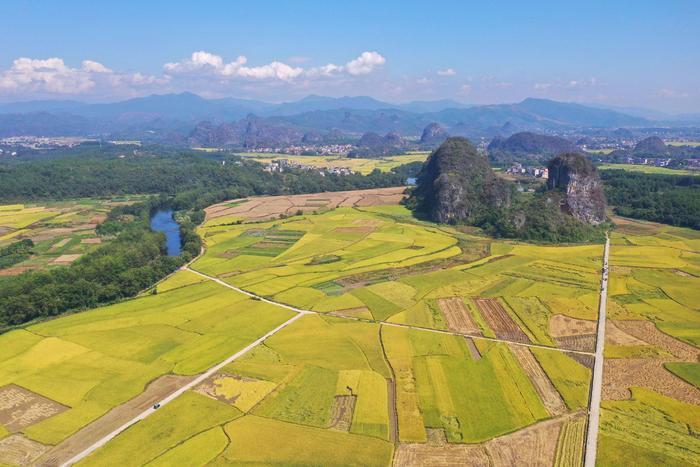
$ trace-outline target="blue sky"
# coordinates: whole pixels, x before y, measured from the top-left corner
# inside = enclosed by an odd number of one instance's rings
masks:
[[[254,1],[111,1],[2,1],[2,46],[0,50],[0,101],[52,98],[105,101],[152,93],[191,91],[207,96],[249,97],[275,101],[295,99],[311,93],[327,95],[368,95],[393,102],[447,98],[469,103],[513,102],[531,96],[616,106],[647,107],[673,112],[700,112],[700,1],[508,1],[494,2],[446,1]]]

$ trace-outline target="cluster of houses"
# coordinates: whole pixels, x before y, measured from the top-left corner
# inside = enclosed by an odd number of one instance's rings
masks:
[[[270,173],[277,172],[282,172],[287,169],[308,170],[316,170],[322,175],[328,174],[345,175],[350,175],[355,172],[348,167],[337,167],[333,166],[329,167],[319,167],[307,164],[303,164],[287,159],[276,159],[265,165],[263,170]]]
[[[537,178],[548,179],[548,169],[541,167],[526,167],[519,163],[515,163],[514,165],[506,169],[506,173],[517,175],[531,176]]]
[[[264,147],[255,149],[255,152],[266,153],[274,153],[296,155],[346,155],[355,147],[350,144],[329,144],[327,145],[294,145],[282,148],[272,148]]]
[[[625,157],[622,163],[626,164],[645,165],[649,165],[659,167],[666,167],[670,165],[672,160],[671,158],[653,158],[637,157],[629,156]]]

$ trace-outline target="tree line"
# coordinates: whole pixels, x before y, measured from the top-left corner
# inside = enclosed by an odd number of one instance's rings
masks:
[[[618,215],[696,229],[700,229],[700,176],[684,175],[649,174],[619,170],[605,170],[600,172],[604,184],[606,196],[609,204],[615,206],[614,211]]]

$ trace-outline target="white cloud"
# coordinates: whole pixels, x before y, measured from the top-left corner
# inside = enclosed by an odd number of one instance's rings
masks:
[[[248,59],[244,56],[239,56],[236,60],[229,63],[224,63],[223,58],[218,55],[203,51],[193,52],[190,58],[177,62],[165,63],[164,68],[167,74],[193,74],[212,75],[230,79],[239,78],[257,80],[273,80],[290,81],[301,77],[310,78],[331,77],[345,73],[353,76],[369,74],[386,62],[385,58],[376,52],[364,52],[354,59],[342,66],[330,63],[319,67],[303,68],[276,61],[260,66],[246,66]]]
[[[452,76],[456,75],[456,71],[455,70],[451,68],[449,68],[442,70],[438,70],[437,73],[440,76]]]
[[[460,89],[460,94],[466,94],[464,95],[471,93],[472,90],[472,86],[468,84],[463,84]]]
[[[96,62],[89,62],[88,69],[69,68],[62,59],[54,57],[42,60],[23,57],[14,60],[10,69],[4,71],[0,76],[0,89],[8,90],[35,91],[44,91],[65,94],[76,94],[84,92],[92,88],[96,84],[91,78],[90,68],[100,64]]]
[[[535,83],[533,87],[535,89],[533,90],[544,91],[549,90],[552,86],[552,84],[550,83]]]
[[[433,83],[431,82],[433,81],[426,77],[423,77],[416,79],[416,83],[420,85],[423,85]]]
[[[89,60],[82,61],[80,68],[69,67],[62,59],[56,57],[45,59],[34,59],[23,57],[15,60],[10,68],[0,72],[0,91],[16,94],[46,93],[51,94],[82,94],[94,91],[98,88],[105,88],[111,90],[122,87],[129,88],[157,84],[165,84],[168,80],[168,76],[156,77],[139,73],[131,74],[116,72],[97,61]]]
[[[386,60],[382,55],[374,51],[369,52],[365,51],[355,59],[348,62],[345,67],[348,73],[352,75],[362,75],[371,73],[376,68],[385,64]]]

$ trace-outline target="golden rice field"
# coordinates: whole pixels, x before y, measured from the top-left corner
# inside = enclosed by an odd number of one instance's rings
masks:
[[[700,342],[700,232],[647,222],[617,219],[619,227],[612,235],[608,308],[609,326],[606,339],[606,363],[603,386],[603,406],[599,444],[599,464],[604,465],[696,465],[700,456],[700,441],[697,436],[700,425],[700,365],[698,361]]]
[[[42,269],[69,264],[84,254],[98,247],[102,243],[110,239],[98,236],[95,229],[106,217],[111,208],[119,204],[132,202],[139,197],[124,197],[104,200],[84,199],[36,204],[22,204],[0,205],[0,248],[23,239],[31,239],[35,245],[31,257],[21,262],[0,270],[0,276],[13,275],[32,269]]]
[[[17,450],[34,463],[66,460],[206,370],[295,315],[294,311],[235,292],[212,278],[270,300],[310,311],[83,459],[80,465],[513,465],[526,459],[537,465],[576,465],[582,458],[603,245],[551,246],[504,241],[415,220],[404,207],[367,202],[272,220],[239,219],[236,223],[211,214],[198,231],[206,243],[205,253],[190,266],[156,285],[156,294],[38,324],[0,336],[0,402],[21,397],[45,404],[41,414],[13,418],[0,406],[0,465],[18,457]],[[612,237],[609,315],[615,328],[607,332],[606,358],[624,362],[620,368],[606,369],[599,458],[602,465],[667,463],[692,466],[700,420],[692,388],[698,384],[697,278],[700,273],[700,235],[688,230],[620,220]],[[655,379],[626,378],[625,362],[651,369]]]
[[[302,156],[282,154],[258,153],[239,153],[238,155],[247,159],[251,159],[264,164],[270,163],[273,160],[286,159],[293,163],[311,166],[318,168],[346,167],[356,172],[367,174],[377,169],[383,172],[387,172],[394,168],[407,163],[425,161],[430,152],[423,152],[417,151],[399,155],[374,158],[351,158],[344,156],[337,155],[321,156]]]

